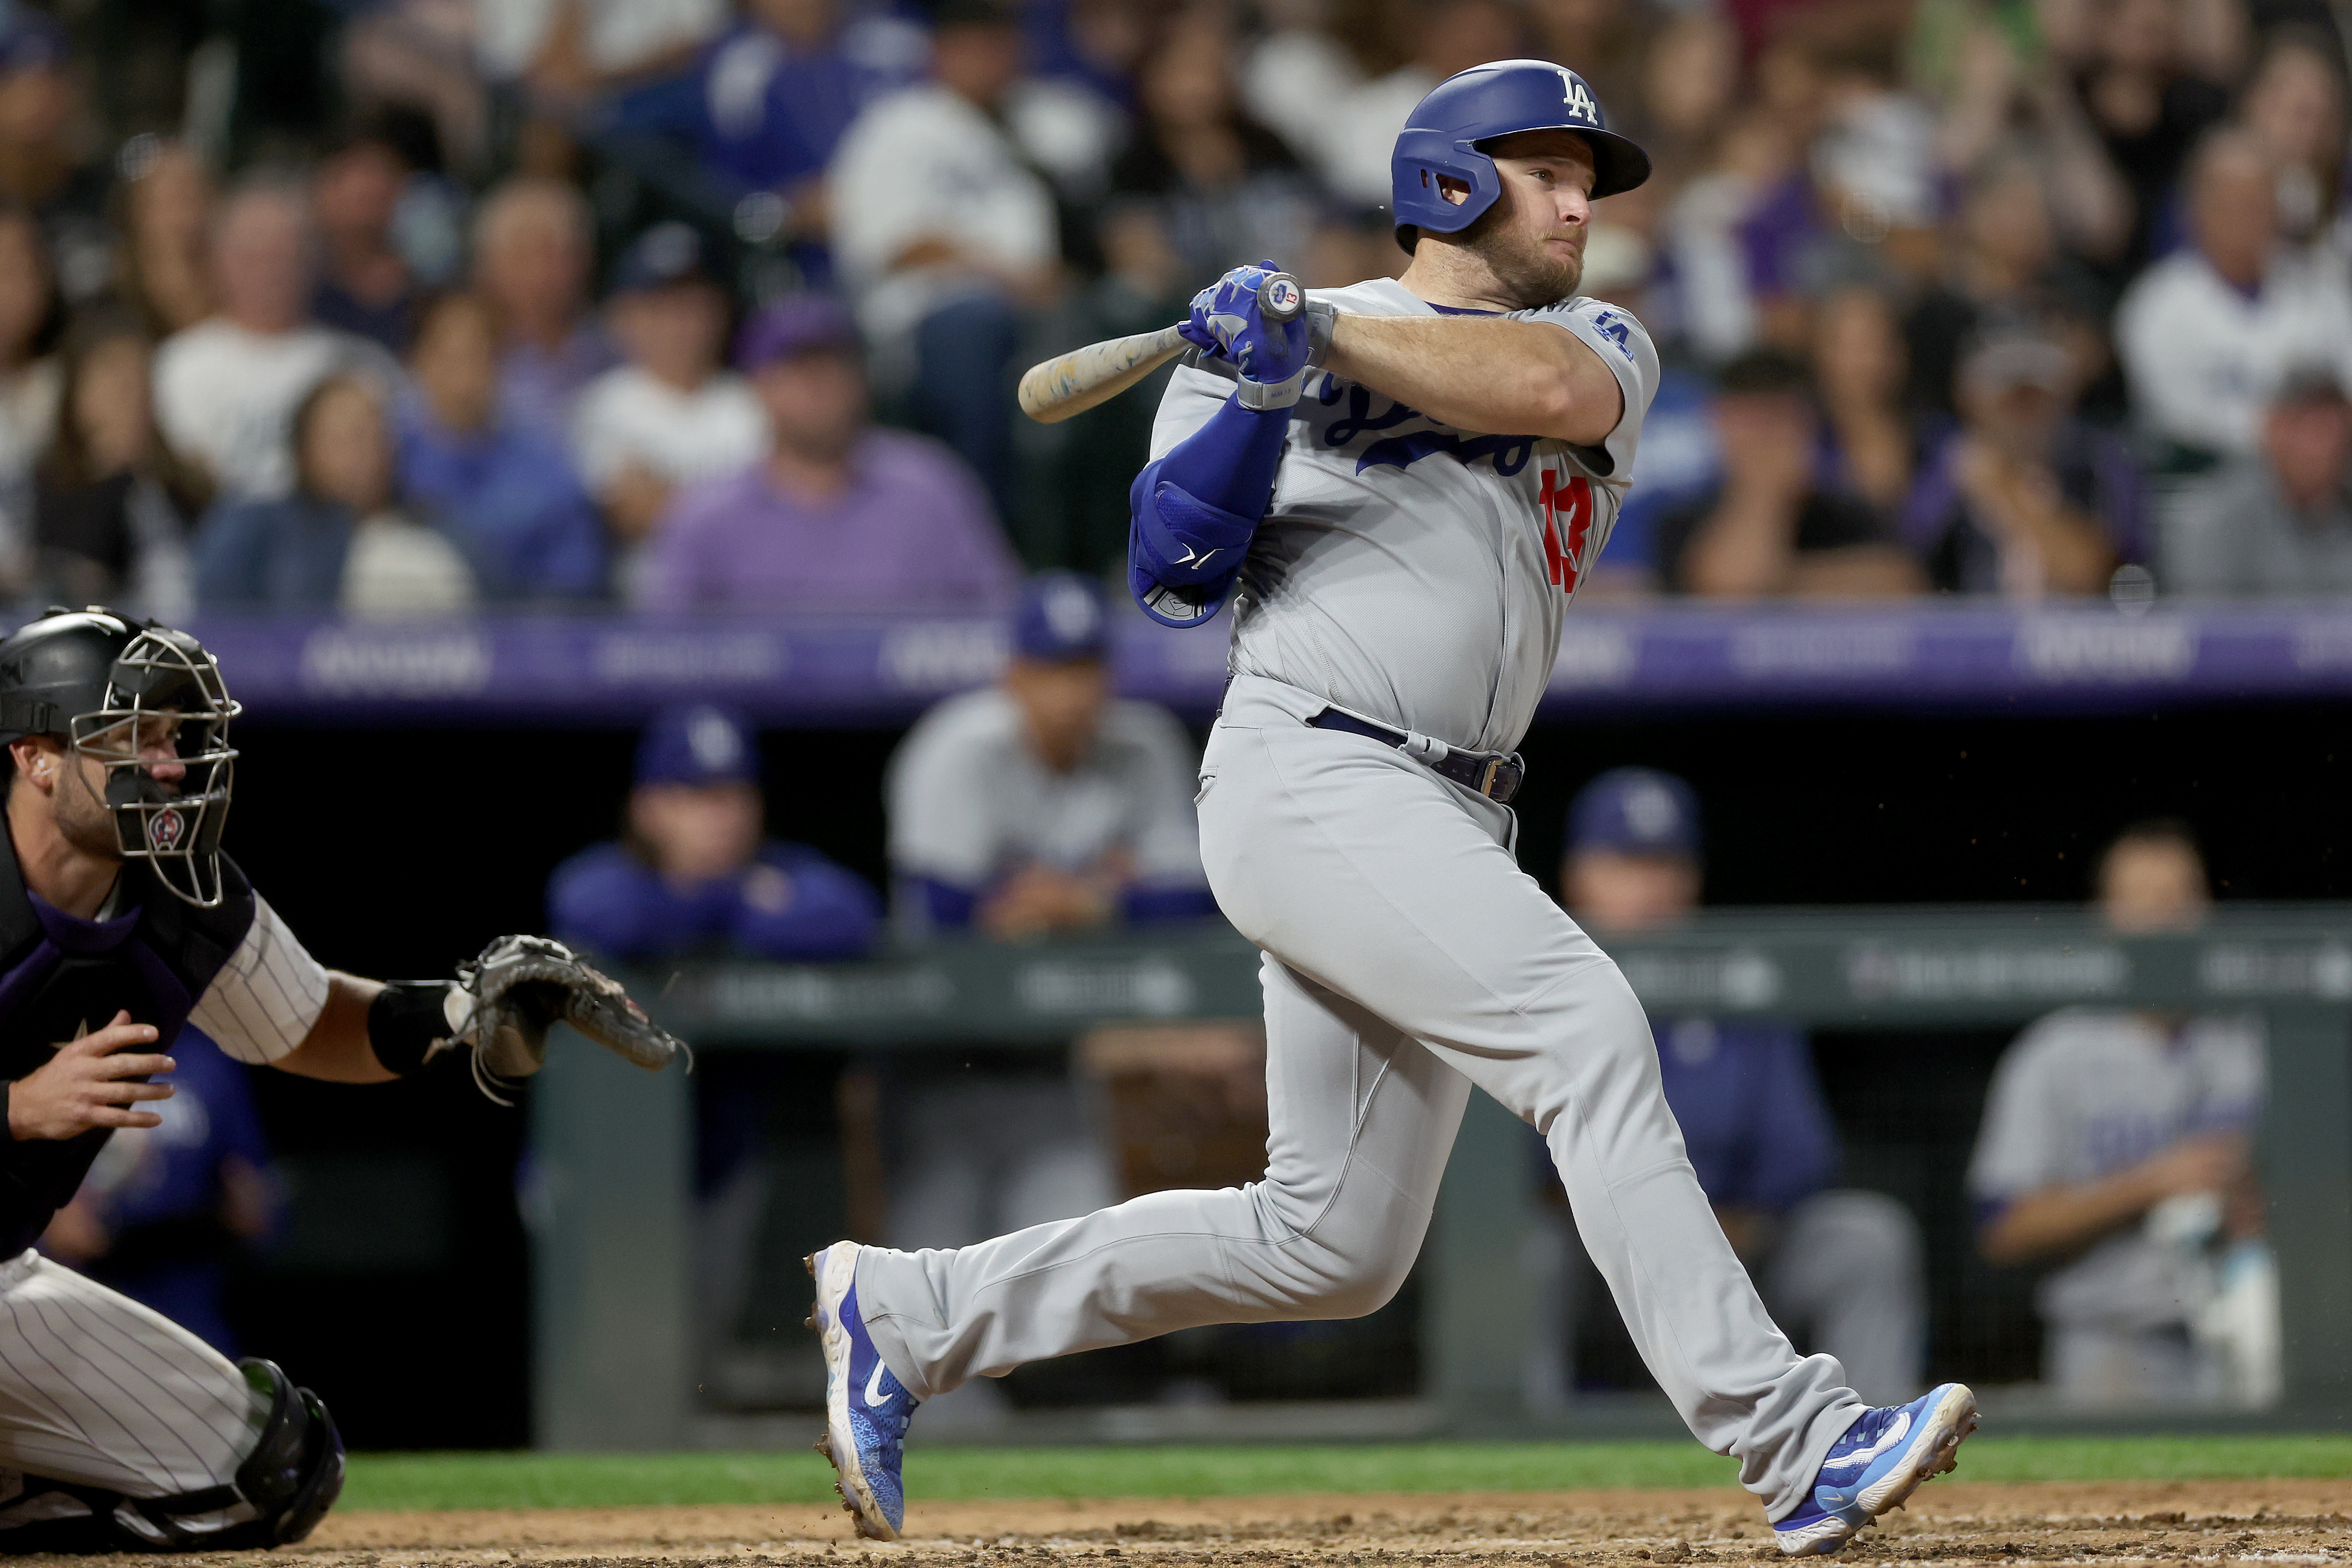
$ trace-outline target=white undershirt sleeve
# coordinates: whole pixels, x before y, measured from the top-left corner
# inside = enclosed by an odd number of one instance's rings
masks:
[[[328,972],[303,948],[282,919],[257,894],[254,919],[242,942],[194,1005],[188,1021],[212,1037],[229,1057],[256,1066],[272,1062],[292,1052],[306,1038],[324,1009],[329,991]]]

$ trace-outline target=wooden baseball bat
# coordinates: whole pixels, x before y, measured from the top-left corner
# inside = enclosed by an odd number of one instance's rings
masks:
[[[1090,344],[1031,367],[1021,379],[1016,395],[1022,410],[1038,423],[1057,423],[1096,406],[1136,384],[1188,346],[1176,325]],[[1266,320],[1281,324],[1296,318],[1306,307],[1306,294],[1297,279],[1286,273],[1273,273],[1261,281],[1258,291],[1261,311]]]
[[[1034,365],[1020,380],[1017,395],[1022,411],[1039,423],[1057,423],[1099,405],[1137,384],[1189,346],[1174,324],[1155,331],[1093,343]]]

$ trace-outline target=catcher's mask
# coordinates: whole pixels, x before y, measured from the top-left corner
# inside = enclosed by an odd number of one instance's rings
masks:
[[[145,860],[165,889],[194,906],[214,908],[224,897],[218,851],[230,804],[235,751],[227,745],[227,725],[242,710],[227,694],[215,659],[194,637],[150,622],[140,626],[96,607],[83,613],[53,613],[0,643],[0,736],[50,733],[104,768],[103,805],[111,817],[120,852],[126,860]],[[177,779],[157,778],[155,769],[173,763],[181,771]]]

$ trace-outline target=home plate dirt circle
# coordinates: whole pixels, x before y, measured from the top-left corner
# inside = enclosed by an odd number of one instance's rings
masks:
[[[1657,1564],[1781,1562],[1758,1505],[1736,1489],[988,1501],[916,1504],[901,1543],[860,1542],[839,1510],[808,1505],[429,1512],[354,1512],[331,1514],[308,1543],[272,1553],[224,1553],[194,1559],[198,1563],[314,1568],[475,1568],[518,1562],[562,1568],[752,1568],[772,1563],[829,1568],[1041,1568],[1084,1560],[1087,1568],[1250,1568],[1287,1563],[1349,1568],[1645,1568]],[[2352,1483],[2316,1480],[1980,1484],[1948,1479],[1925,1486],[1909,1505],[1851,1543],[1837,1563],[2352,1563]],[[155,1568],[156,1558],[124,1558],[121,1568]]]

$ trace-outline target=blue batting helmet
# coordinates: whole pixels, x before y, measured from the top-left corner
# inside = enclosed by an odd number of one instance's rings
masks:
[[[1607,130],[1598,102],[1580,76],[1544,60],[1517,59],[1483,64],[1448,78],[1426,96],[1411,114],[1392,153],[1392,204],[1399,243],[1410,250],[1412,228],[1450,234],[1465,229],[1493,205],[1501,191],[1495,163],[1477,144],[1495,138],[1533,130],[1563,129],[1582,132],[1591,148],[1597,174],[1591,195],[1595,199],[1639,186],[1650,176],[1649,155],[1631,140]],[[1459,205],[1444,199],[1439,177],[1447,175],[1468,185],[1468,198]]]

